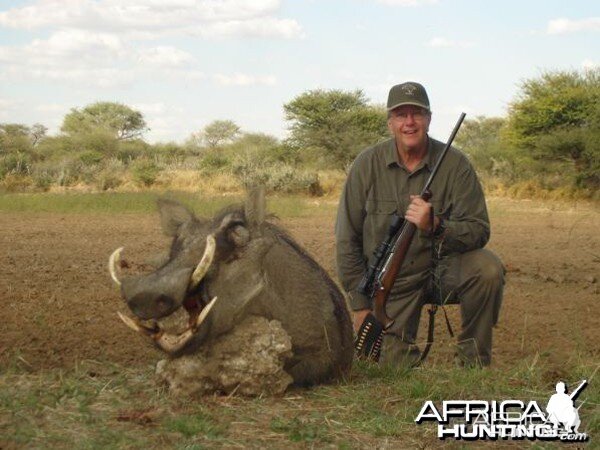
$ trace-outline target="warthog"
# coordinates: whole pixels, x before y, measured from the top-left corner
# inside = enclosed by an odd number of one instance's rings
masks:
[[[251,328],[249,318],[263,320],[263,329],[274,329],[274,336],[287,335],[287,343],[279,340],[282,371],[297,384],[304,385],[318,383],[342,376],[350,370],[353,353],[351,322],[343,296],[328,274],[281,228],[265,220],[265,200],[263,189],[254,189],[243,206],[227,208],[210,220],[198,218],[183,205],[169,200],[158,200],[163,231],[173,238],[168,261],[152,273],[119,279],[118,272],[121,248],[115,251],[109,259],[109,270],[134,317],[118,314],[129,327],[150,337],[173,361],[201,353],[203,364],[213,356],[225,359],[210,352],[244,323]],[[263,339],[261,344],[240,349],[241,354],[254,351],[263,353],[268,346]],[[224,370],[224,363],[218,363],[214,370]],[[244,332],[245,340],[254,335]]]

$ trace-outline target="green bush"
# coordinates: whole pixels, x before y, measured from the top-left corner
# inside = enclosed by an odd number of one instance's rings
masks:
[[[153,145],[153,153],[161,159],[168,163],[176,163],[184,160],[189,153],[187,148],[185,146],[181,146],[172,142],[167,143],[161,143]]]
[[[110,156],[116,154],[119,146],[119,141],[109,133],[103,130],[98,129],[88,134],[80,133],[71,137],[74,147],[79,151],[86,152],[95,152]]]
[[[117,159],[125,164],[128,164],[132,162],[141,157],[147,156],[151,151],[151,146],[143,141],[139,140],[134,140],[132,141],[124,141],[119,143],[118,149],[115,155]]]
[[[48,161],[43,164],[36,165],[36,171],[46,171],[54,180],[58,186],[70,186],[76,184],[80,179],[82,173],[85,173],[86,168],[78,158],[69,157],[65,157],[57,161]]]
[[[56,160],[64,158],[72,154],[77,151],[75,144],[71,138],[67,136],[59,136],[55,137],[49,137],[40,142],[39,146],[36,148],[40,156],[40,160]]]
[[[33,183],[36,188],[45,192],[49,190],[54,181],[52,176],[48,172],[42,171],[37,171],[32,174]]]
[[[219,148],[214,149],[206,150],[202,155],[198,164],[198,170],[202,173],[213,173],[222,171],[230,165],[230,160],[226,152]]]
[[[0,189],[11,193],[20,192],[24,192],[28,190],[34,184],[32,179],[30,176],[19,174],[7,174],[4,178],[0,183]]]
[[[24,175],[29,173],[31,168],[31,159],[29,155],[24,153],[19,152],[17,153],[11,153],[4,156],[0,158],[0,178],[2,178],[8,174],[17,174]]]
[[[160,172],[160,170],[153,161],[145,160],[138,160],[133,164],[132,169],[132,175],[135,182],[141,185],[148,187],[152,185],[156,180]]]
[[[96,186],[99,190],[104,191],[114,189],[121,185],[123,181],[121,177],[109,171],[104,171],[99,173],[96,179]]]
[[[79,154],[79,159],[85,166],[95,165],[99,164],[104,158],[104,156],[101,152],[90,150],[92,151],[85,151]]]
[[[105,166],[99,172],[96,177],[96,186],[99,190],[104,191],[114,189],[121,185],[123,181],[125,173],[125,165],[116,158],[106,161]]]
[[[318,176],[315,172],[311,172],[300,170],[296,167],[283,163],[278,163],[271,165],[261,165],[250,161],[246,164],[242,164],[239,159],[233,167],[233,173],[246,188],[259,184],[264,185],[269,191],[288,193],[307,193],[314,196],[318,196],[323,195],[323,190],[320,184]]]

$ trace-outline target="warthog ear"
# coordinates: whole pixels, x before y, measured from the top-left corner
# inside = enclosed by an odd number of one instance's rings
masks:
[[[260,230],[265,219],[266,213],[266,208],[265,189],[263,185],[250,188],[245,205],[245,216],[248,226],[252,229],[256,229]]]
[[[181,226],[184,224],[194,220],[194,215],[184,206],[176,201],[165,199],[159,199],[157,202],[161,220],[161,224],[164,233],[168,236],[177,236]]]

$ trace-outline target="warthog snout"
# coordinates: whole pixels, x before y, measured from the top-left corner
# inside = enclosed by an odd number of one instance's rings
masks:
[[[123,279],[121,288],[123,296],[126,300],[129,307],[136,316],[143,320],[154,319],[158,319],[169,315],[180,307],[185,298],[188,284],[192,273],[192,269],[187,268],[169,271],[163,270],[148,275]]]

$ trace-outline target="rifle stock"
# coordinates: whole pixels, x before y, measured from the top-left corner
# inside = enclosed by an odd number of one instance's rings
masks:
[[[381,280],[381,282],[374,294],[374,314],[377,320],[381,322],[386,330],[393,324],[393,320],[387,316],[386,307],[387,299],[395,280],[396,276],[400,269],[404,261],[410,245],[416,231],[416,226],[409,222],[405,222],[400,234],[393,247],[393,257],[390,261],[388,268]]]
[[[403,264],[417,228],[412,222],[405,221],[390,252],[391,258],[377,290],[374,292],[374,315],[383,325],[385,330],[393,324],[393,320],[387,316],[386,307],[387,299],[391,290],[397,275]],[[431,197],[430,191],[425,191],[421,196],[427,202]]]

